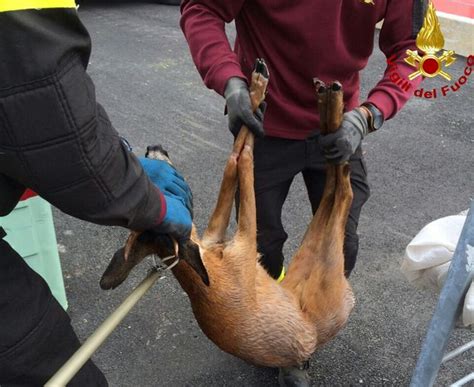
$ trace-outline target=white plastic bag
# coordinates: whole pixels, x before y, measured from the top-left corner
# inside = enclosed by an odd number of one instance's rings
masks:
[[[442,287],[466,218],[465,214],[460,215],[449,216],[434,221],[425,226],[406,247],[405,256],[401,266],[402,271],[409,281],[419,287],[440,290]],[[462,321],[464,326],[474,325],[474,279],[465,298],[462,316]]]

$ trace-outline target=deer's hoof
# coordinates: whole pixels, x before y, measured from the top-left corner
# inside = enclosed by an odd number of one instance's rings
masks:
[[[310,379],[307,370],[308,367],[306,363],[304,366],[300,367],[295,366],[293,367],[283,367],[279,368],[279,374],[278,379],[280,387],[310,387],[311,383],[310,384]]]

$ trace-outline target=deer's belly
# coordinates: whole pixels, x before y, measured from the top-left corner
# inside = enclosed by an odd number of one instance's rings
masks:
[[[259,365],[275,367],[294,365],[306,360],[315,350],[317,338],[315,326],[306,320],[292,296],[285,293],[285,290],[275,283],[259,290],[259,285],[255,294],[243,294],[241,287],[221,289],[215,282],[206,295],[202,295],[196,300],[191,299],[195,316],[203,332],[217,345],[223,350],[249,362]]]

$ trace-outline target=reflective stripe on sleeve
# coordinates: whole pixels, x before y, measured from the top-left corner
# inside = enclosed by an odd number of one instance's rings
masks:
[[[21,10],[34,9],[57,8],[76,8],[75,0],[0,0],[0,12],[4,12]]]

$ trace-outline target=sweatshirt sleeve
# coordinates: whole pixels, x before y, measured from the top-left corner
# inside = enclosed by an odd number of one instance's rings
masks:
[[[416,69],[405,62],[404,59],[407,56],[406,49],[416,50],[416,36],[421,27],[426,7],[426,0],[416,0],[408,1],[390,0],[388,4],[384,21],[379,38],[379,44],[380,48],[387,58],[387,67],[383,77],[374,88],[370,91],[367,101],[375,105],[383,114],[385,119],[390,119],[400,110],[411,97],[423,79],[419,76],[410,82],[407,77]],[[407,81],[410,86],[404,83],[404,88],[390,79],[391,71],[396,71],[399,77]]]
[[[244,0],[184,0],[181,5],[181,15],[180,24],[189,46],[193,60],[206,86],[223,95],[227,80],[231,77],[246,78],[242,71],[236,55],[231,48],[225,30],[225,23],[230,23],[240,11]]]

